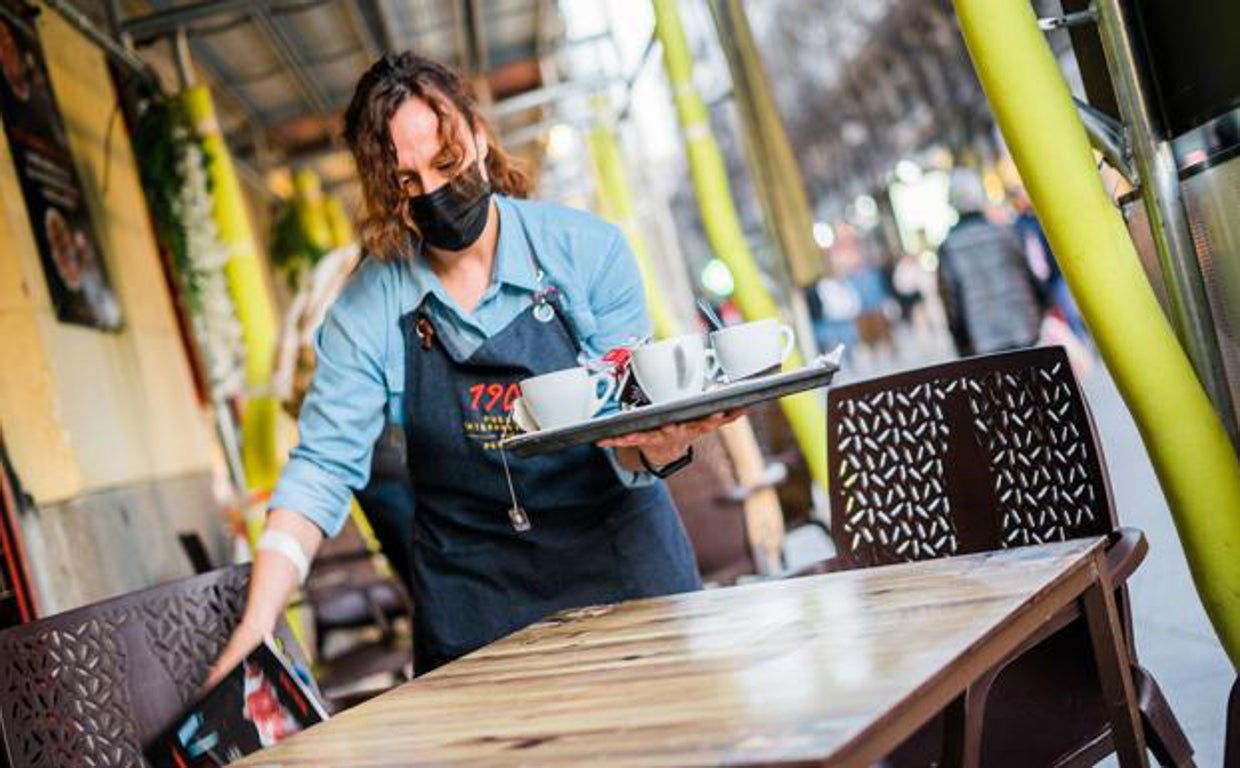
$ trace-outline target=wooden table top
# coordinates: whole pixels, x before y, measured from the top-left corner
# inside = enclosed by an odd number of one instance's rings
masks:
[[[1091,563],[1103,540],[1082,540],[702,592],[558,614],[236,764],[246,766],[478,766],[482,765],[623,766],[814,764],[868,765],[875,758],[873,741],[912,732],[925,718],[912,709],[940,708],[964,688],[950,675],[979,654],[1008,653],[1020,640],[1012,627],[1035,627],[1092,581]]]

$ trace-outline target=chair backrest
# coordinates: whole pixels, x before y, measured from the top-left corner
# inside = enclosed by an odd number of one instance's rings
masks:
[[[218,570],[79,608],[0,632],[0,730],[12,768],[29,768],[65,765],[142,766],[142,746],[169,726],[191,700],[242,614],[249,577],[248,565]],[[282,621],[276,635],[299,664],[306,661]]]
[[[921,559],[1110,533],[1116,525],[1105,464],[1086,403],[1062,347],[1044,347],[966,359],[832,388],[828,397],[828,438],[832,531],[844,565],[862,566]]]
[[[679,511],[688,536],[694,548],[699,573],[706,582],[730,584],[740,576],[758,572],[747,533],[743,502],[733,500],[728,496],[738,486],[723,440],[716,432],[701,437],[695,444],[695,460],[684,469],[668,478],[667,485]]]

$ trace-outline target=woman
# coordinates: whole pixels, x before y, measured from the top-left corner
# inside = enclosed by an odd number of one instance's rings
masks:
[[[509,458],[511,490],[498,444],[511,406],[510,385],[529,376],[577,365],[580,351],[594,357],[649,330],[641,282],[632,254],[616,228],[584,213],[553,205],[516,200],[529,192],[529,181],[497,144],[457,75],[437,63],[408,53],[385,56],[362,76],[345,117],[345,134],[357,164],[367,207],[360,231],[368,257],[330,312],[317,341],[317,370],[299,420],[301,438],[274,492],[242,622],[213,670],[212,683],[270,632],[324,535],[334,535],[343,524],[351,492],[366,485],[372,447],[387,417],[403,425],[415,502],[413,575],[415,666],[421,674],[560,609],[700,588],[692,551],[664,485],[654,479],[686,463],[692,439],[736,417],[734,413],[529,459]]]

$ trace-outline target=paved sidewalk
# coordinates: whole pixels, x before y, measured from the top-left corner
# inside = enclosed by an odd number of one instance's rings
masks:
[[[1197,765],[1203,768],[1222,765],[1223,739],[1226,699],[1235,674],[1215,635],[1194,588],[1171,516],[1142,442],[1126,406],[1106,372],[1101,368],[1084,382],[1085,391],[1101,433],[1121,523],[1143,529],[1150,544],[1149,555],[1130,581],[1138,656],[1142,664],[1156,677],[1193,745]],[[1118,765],[1113,760],[1102,765]]]

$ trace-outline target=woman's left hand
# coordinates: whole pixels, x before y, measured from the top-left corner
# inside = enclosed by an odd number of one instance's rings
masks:
[[[667,465],[684,455],[693,441],[702,435],[715,430],[728,423],[735,421],[745,414],[745,410],[741,409],[714,414],[699,420],[668,425],[658,429],[624,435],[599,441],[597,446],[605,448],[629,448],[639,450],[648,463],[656,467]]]

